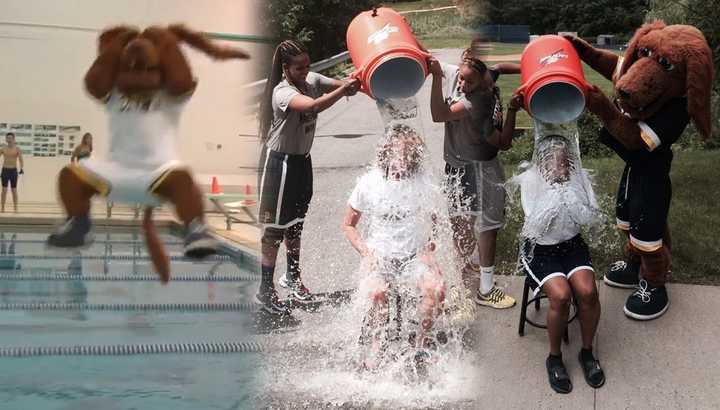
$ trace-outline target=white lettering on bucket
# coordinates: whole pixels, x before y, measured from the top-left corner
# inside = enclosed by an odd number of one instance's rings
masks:
[[[543,66],[555,63],[561,59],[567,59],[568,55],[565,53],[563,49],[559,49],[551,54],[540,59],[539,62]]]
[[[387,39],[391,33],[399,32],[399,28],[396,26],[391,26],[389,22],[381,29],[371,34],[368,38],[368,44],[374,43],[376,45]]]

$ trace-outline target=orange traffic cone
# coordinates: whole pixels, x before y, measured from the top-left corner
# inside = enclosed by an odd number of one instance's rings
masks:
[[[221,192],[221,190],[216,176],[213,176],[212,178],[211,191],[212,194],[220,194]]]

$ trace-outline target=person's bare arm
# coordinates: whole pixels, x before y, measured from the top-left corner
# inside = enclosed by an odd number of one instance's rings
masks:
[[[460,119],[465,117],[470,114],[462,103],[455,103],[449,106],[445,102],[442,87],[442,81],[443,75],[442,68],[438,60],[430,57],[429,61],[430,67],[430,71],[432,75],[431,98],[431,113],[433,122],[446,122]]]
[[[488,139],[488,142],[502,151],[510,149],[512,146],[512,139],[515,129],[517,111],[522,107],[523,96],[522,93],[515,93],[509,103],[506,117],[501,131],[495,129],[493,133]]]
[[[19,147],[18,149],[18,159],[20,166],[20,168],[21,172],[24,168],[24,162],[22,154],[22,151]]]
[[[344,96],[350,96],[355,94],[359,88],[359,80],[354,79],[348,82],[343,82],[339,80],[342,84],[334,90],[315,99],[305,95],[299,94],[293,97],[288,105],[290,109],[299,112],[313,112],[318,113],[323,111],[330,107]]]
[[[492,66],[492,69],[496,70],[501,74],[520,74],[521,70],[520,69],[520,65],[516,63],[499,63]]]
[[[359,222],[362,214],[358,211],[349,206],[348,205],[342,227],[346,237],[357,252],[363,257],[370,256],[372,252],[367,246],[357,230],[357,225]]]

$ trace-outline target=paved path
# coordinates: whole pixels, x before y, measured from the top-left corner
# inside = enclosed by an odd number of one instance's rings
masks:
[[[720,310],[720,287],[670,284],[671,306],[669,312],[660,319],[647,323],[631,321],[622,314],[622,306],[629,291],[609,288],[600,283],[599,288],[603,311],[595,345],[607,375],[607,384],[599,390],[590,389],[584,382],[576,358],[579,347],[579,326],[574,322],[570,328],[570,346],[564,346],[566,360],[575,388],[570,395],[556,395],[547,384],[544,362],[547,352],[547,340],[545,330],[528,328],[524,338],[517,335],[519,307],[503,311],[480,310],[476,323],[479,355],[481,359],[476,369],[480,374],[476,401],[466,408],[548,408],[593,409],[720,408],[720,344],[718,337],[720,330],[717,314]],[[360,260],[342,235],[340,224],[349,192],[374,152],[374,145],[382,128],[374,102],[365,96],[357,96],[347,101],[342,101],[320,115],[318,133],[312,153],[315,170],[315,191],[303,238],[303,262],[306,284],[313,290],[330,291],[355,287],[357,279],[352,276]],[[429,111],[429,80],[420,94],[424,130],[435,168],[441,166],[442,140],[442,125],[431,123]],[[458,61],[460,50],[442,50],[435,53],[442,61]],[[293,398],[282,406],[294,403],[322,403],[322,397],[313,397],[309,391],[307,396]],[[509,279],[509,294],[521,298],[521,277]],[[437,403],[437,407],[457,408],[455,404]],[[293,341],[292,335],[283,335],[284,340]],[[282,260],[278,272],[283,272]]]

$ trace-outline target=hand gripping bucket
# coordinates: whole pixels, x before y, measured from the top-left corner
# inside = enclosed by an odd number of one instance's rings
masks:
[[[351,76],[361,81],[361,90],[370,96],[377,99],[407,98],[416,94],[422,86],[428,73],[427,60],[429,54],[421,50],[406,21],[400,14],[389,8],[382,7],[358,14],[348,26],[346,37],[349,54],[357,70]]]
[[[575,120],[582,112],[585,106],[585,98],[587,90],[587,84],[584,77],[581,61],[572,44],[564,38],[556,35],[544,35],[530,42],[523,52],[521,59],[521,89],[525,94],[525,106],[530,115],[539,120],[546,123],[565,123]]]

